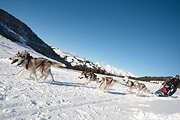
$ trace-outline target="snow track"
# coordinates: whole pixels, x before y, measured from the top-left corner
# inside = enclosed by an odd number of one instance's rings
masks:
[[[146,93],[141,96],[135,96],[135,89],[132,94],[123,92],[123,87],[122,82],[115,84],[112,88],[108,93],[104,93],[100,90],[96,89],[96,83],[94,82],[90,83],[88,86],[84,87],[80,83],[85,81],[84,79],[82,80],[78,79],[79,71],[76,71],[58,68],[51,68],[56,82],[52,82],[50,77],[45,81],[40,80],[39,83],[35,83],[34,80],[27,78],[28,72],[24,73],[22,77],[10,75],[15,71],[20,68],[13,66],[6,58],[7,62],[0,65],[4,65],[0,69],[1,73],[0,76],[1,80],[0,89],[0,119],[65,119],[74,119],[78,120],[91,119],[127,119],[131,120],[140,119],[144,120],[159,119],[165,119],[164,115],[170,119],[179,118],[180,115],[176,109],[175,111],[171,108],[173,112],[170,110],[160,110],[167,108],[162,105],[166,105],[169,109],[170,106],[176,107],[177,104],[179,104],[179,94],[171,98],[157,98],[155,95]],[[151,88],[157,89],[158,85],[150,83],[145,83]],[[9,68],[9,71],[4,71],[4,67]],[[5,60],[0,59],[1,63]],[[158,105],[162,107],[160,109]],[[174,106],[172,104],[175,102]],[[162,112],[158,113],[157,111]],[[169,105],[167,106],[167,102]]]

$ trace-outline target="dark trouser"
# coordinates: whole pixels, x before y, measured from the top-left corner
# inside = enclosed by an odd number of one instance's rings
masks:
[[[171,87],[173,88],[169,91],[168,96],[171,96],[176,92],[177,88],[178,87]]]

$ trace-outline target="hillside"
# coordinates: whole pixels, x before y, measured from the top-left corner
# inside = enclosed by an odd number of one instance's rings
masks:
[[[1,35],[9,39],[14,42],[18,42],[30,47],[37,52],[42,54],[43,55],[64,63],[68,65],[70,64],[67,62],[54,52],[51,47],[38,37],[28,26],[10,14],[5,11],[1,9],[0,10],[0,35]]]

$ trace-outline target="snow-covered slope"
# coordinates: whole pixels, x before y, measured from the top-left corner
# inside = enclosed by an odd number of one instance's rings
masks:
[[[131,73],[126,70],[121,70],[110,65],[101,64],[100,62],[92,62],[85,58],[78,55],[74,53],[68,52],[64,50],[62,50],[58,48],[52,47],[54,51],[67,61],[73,66],[77,65],[81,65],[81,66],[85,65],[90,68],[97,68],[95,69],[99,68],[103,69],[108,73],[113,74],[119,76],[128,76],[137,77],[137,76]]]
[[[91,62],[87,62],[89,61],[85,58],[78,55],[74,53],[59,49],[59,48],[52,47],[53,50],[59,55],[63,58],[65,58],[66,61],[70,62],[72,66],[78,65],[82,65],[82,67],[85,63],[88,67],[92,68],[97,66]]]
[[[131,73],[126,70],[122,70],[117,68],[110,65],[105,65],[98,62],[95,62],[95,64],[99,67],[104,69],[109,73],[119,76],[128,76],[137,77],[137,76]]]
[[[32,49],[41,54],[56,60],[60,62],[62,62],[66,64],[67,66],[70,65],[70,64],[65,61],[60,56],[56,54],[50,46],[39,38],[28,26],[21,21],[16,18],[7,12],[0,8],[0,35],[4,36],[14,42],[19,42],[26,45],[31,47]]]
[[[1,53],[0,58],[6,58],[11,57],[16,53],[19,51],[25,51],[25,50],[30,52],[33,56],[38,57],[36,56],[41,56],[42,58],[42,55],[36,52],[30,47],[20,43],[13,42],[7,39],[1,35],[0,36],[0,48],[1,52],[0,53]]]
[[[13,77],[12,73],[17,72],[20,68],[15,65],[11,65],[10,62],[11,62],[8,58],[15,54],[18,51],[27,50],[34,56],[39,57],[43,56],[34,51],[30,48],[22,45],[14,43],[4,37],[0,36],[0,93],[0,120],[45,120],[49,119],[54,120],[61,120],[59,119],[67,120],[165,120],[180,120],[180,92],[178,88],[177,92],[171,97],[157,97],[153,94],[144,93],[142,96],[135,96],[135,90],[130,94],[123,90],[123,80],[113,86],[108,93],[104,93],[100,90],[96,89],[96,83],[92,82],[86,87],[81,85],[80,83],[85,82],[85,79],[77,79],[81,72],[62,68],[56,68],[52,67],[52,72],[56,82],[51,82],[51,77],[48,77],[46,81],[41,80],[36,84],[33,79],[27,78],[28,72],[24,73],[22,77],[14,76]],[[146,86],[153,92],[160,88],[160,84],[146,83],[145,81]],[[114,77],[115,80],[120,78]],[[40,76],[40,73],[37,74]]]

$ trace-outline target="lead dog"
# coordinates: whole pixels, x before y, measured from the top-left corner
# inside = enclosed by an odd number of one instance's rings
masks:
[[[24,52],[19,52],[16,54],[11,58],[8,59],[12,60],[11,64],[13,64],[17,62],[18,63],[17,66],[21,66],[22,68],[21,70],[14,74],[12,75],[15,75],[21,72],[21,76],[23,72],[27,70],[31,72],[30,73],[29,78],[33,74],[35,78],[35,82],[39,81],[38,80],[36,73],[37,68],[41,73],[41,77],[39,79],[43,77],[44,77],[44,81],[48,76],[50,74],[52,78],[52,81],[54,81],[54,80],[51,70],[51,66],[58,67],[66,67],[66,65],[62,63],[53,62],[44,58],[34,58],[31,56],[30,55],[27,51],[22,51]]]
[[[102,88],[103,92],[105,92],[109,91],[109,90],[115,83],[120,81],[121,79],[116,80],[111,77],[101,77],[97,80],[98,81],[96,82],[100,84],[96,87],[98,88]]]
[[[148,89],[147,89],[146,85],[144,83],[140,83],[137,81],[135,81],[134,84],[136,88],[136,95],[142,95],[143,92],[148,92],[149,94],[150,90]]]

